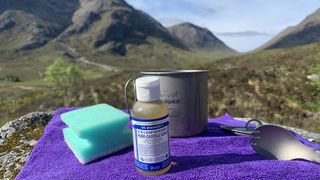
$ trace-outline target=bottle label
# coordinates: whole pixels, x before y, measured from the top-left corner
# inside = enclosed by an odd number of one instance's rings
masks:
[[[147,171],[157,171],[165,168],[169,166],[171,162],[170,156],[169,141],[169,119],[168,115],[164,116],[164,117],[156,119],[145,120],[132,117],[132,123],[134,151],[135,161],[136,167],[142,170]]]

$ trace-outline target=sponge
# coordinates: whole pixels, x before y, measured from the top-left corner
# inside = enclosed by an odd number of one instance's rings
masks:
[[[95,139],[96,140],[90,139],[84,139],[77,136],[71,128],[67,128],[63,129],[63,133],[65,141],[78,160],[81,162],[79,163],[85,164],[104,156],[120,150],[130,146],[132,145],[132,130],[126,127],[122,129],[124,130],[119,131],[108,138],[103,139],[99,138]]]
[[[99,104],[68,112],[61,115],[61,120],[71,128],[78,137],[83,138],[88,138],[105,137],[122,130],[125,126],[126,127],[129,119],[129,115],[109,105],[105,104]]]

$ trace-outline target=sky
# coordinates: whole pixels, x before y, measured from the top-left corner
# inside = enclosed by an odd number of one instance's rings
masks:
[[[212,31],[215,35],[229,46],[240,52],[246,52],[257,48],[269,40],[277,34],[289,26],[293,26],[299,23],[307,16],[320,8],[320,0],[125,0],[130,4],[136,8],[144,11],[160,22],[166,27],[184,22],[190,22],[201,27],[205,27]]]

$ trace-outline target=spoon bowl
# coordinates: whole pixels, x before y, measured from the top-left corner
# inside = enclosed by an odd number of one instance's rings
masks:
[[[320,152],[312,148],[305,145],[298,140],[296,138],[291,132],[285,129],[278,126],[270,125],[264,125],[256,128],[257,132],[253,134],[254,138],[254,143],[252,146],[257,153],[262,155],[270,159],[287,160],[299,159],[303,159],[314,162],[320,163]]]

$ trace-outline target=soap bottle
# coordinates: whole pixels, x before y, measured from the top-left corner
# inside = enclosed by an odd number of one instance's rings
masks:
[[[133,106],[131,111],[132,125],[134,149],[135,164],[138,172],[145,175],[158,175],[166,173],[171,167],[171,163],[169,143],[169,115],[168,106],[160,100],[160,81],[159,77],[153,76],[147,76],[136,79],[136,96],[137,100]]]

